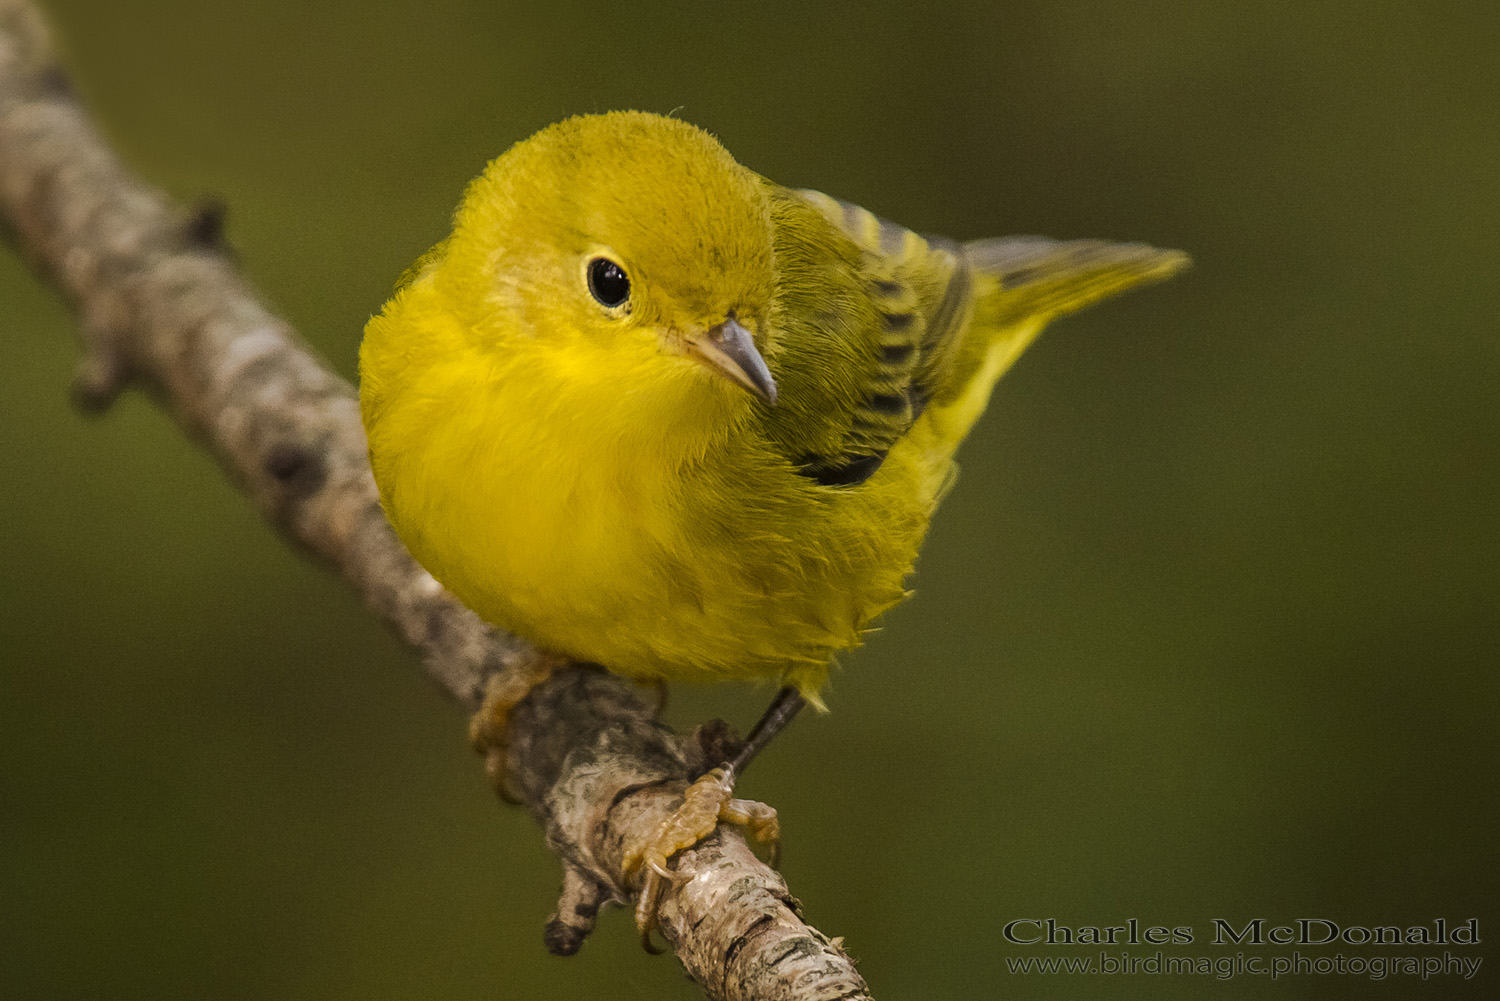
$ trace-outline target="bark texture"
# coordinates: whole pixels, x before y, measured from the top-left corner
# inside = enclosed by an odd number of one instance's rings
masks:
[[[219,213],[211,206],[186,210],[128,173],[76,102],[35,9],[24,0],[0,0],[0,209],[17,246],[62,293],[79,316],[84,357],[73,389],[81,405],[101,410],[128,384],[149,390],[220,463],[266,516],[294,542],[331,565],[420,655],[431,677],[461,704],[475,710],[492,682],[525,671],[542,656],[523,641],[488,627],[449,595],[408,556],[383,517],[369,470],[355,389],[323,365],[249,287],[220,242]],[[604,901],[628,902],[637,890],[620,871],[627,848],[651,835],[704,763],[698,740],[682,740],[661,723],[634,687],[595,667],[572,664],[533,692],[513,713],[506,755],[510,783],[540,822],[565,871],[562,896],[544,938],[554,953],[576,952]],[[781,876],[759,862],[736,831],[722,830],[678,858],[678,879],[660,908],[661,927],[690,976],[715,1000],[867,998],[866,987],[839,944],[804,924]]]

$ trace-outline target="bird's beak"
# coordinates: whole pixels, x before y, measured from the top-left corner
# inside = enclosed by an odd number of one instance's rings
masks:
[[[749,331],[739,325],[732,315],[722,322],[700,333],[689,334],[684,339],[690,353],[768,403],[775,404],[777,397],[777,386]]]

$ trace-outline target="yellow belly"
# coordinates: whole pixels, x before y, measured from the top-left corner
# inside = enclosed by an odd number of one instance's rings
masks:
[[[387,499],[392,522],[419,560],[453,593],[485,618],[542,646],[631,676],[667,678],[785,678],[812,694],[822,686],[832,654],[856,645],[875,616],[899,601],[932,509],[937,477],[913,451],[896,454],[859,491],[818,487],[755,442],[732,442],[688,468],[663,469],[650,450],[615,448],[578,467],[563,467],[514,437],[498,434],[483,454],[452,462],[441,445],[411,457],[398,482],[416,490]]]

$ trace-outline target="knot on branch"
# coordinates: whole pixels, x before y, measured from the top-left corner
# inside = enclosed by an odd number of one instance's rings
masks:
[[[188,246],[233,255],[225,237],[225,221],[227,214],[227,204],[219,196],[205,196],[195,203],[184,222],[181,230]]]
[[[552,955],[567,956],[575,954],[593,929],[600,907],[612,898],[612,892],[579,869],[564,865],[563,883],[558,903],[544,930],[544,945]]]
[[[282,441],[273,445],[267,455],[264,464],[266,473],[285,488],[295,500],[307,497],[321,489],[327,478],[327,467],[323,447],[310,447],[294,441]]]

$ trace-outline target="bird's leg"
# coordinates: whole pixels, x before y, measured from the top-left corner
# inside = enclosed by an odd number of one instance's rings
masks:
[[[507,803],[516,804],[522,802],[509,788],[506,780],[507,728],[510,711],[532,691],[569,662],[566,658],[551,654],[540,654],[516,665],[515,669],[493,675],[489,678],[483,703],[470,719],[469,736],[475,751],[484,756],[487,776],[496,794]]]
[[[771,704],[752,728],[742,747],[729,764],[737,774],[742,774],[751,762],[791,721],[807,703],[805,698],[797,688],[789,686],[780,689]]]
[[[644,875],[635,917],[645,950],[657,953],[650,936],[657,926],[657,913],[665,881],[674,878],[666,863],[678,852],[690,847],[710,835],[721,820],[747,828],[756,841],[770,845],[771,864],[776,866],[780,855],[780,830],[776,811],[766,804],[732,797],[735,780],[766,745],[789,723],[806,702],[797,689],[789,686],[780,691],[733,758],[709,771],[686,788],[682,805],[664,821],[649,841],[628,851],[623,866],[628,878],[641,871]]]

